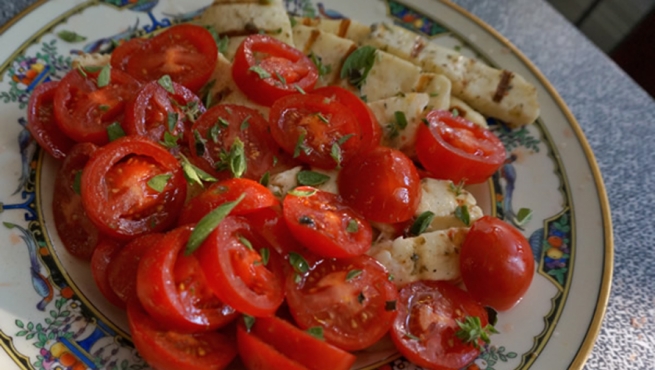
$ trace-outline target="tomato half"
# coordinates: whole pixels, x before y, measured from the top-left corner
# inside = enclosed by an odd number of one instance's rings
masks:
[[[237,314],[232,308],[226,305],[214,296],[208,286],[206,278],[199,266],[199,262],[196,255],[186,256],[184,250],[193,229],[189,226],[184,226],[169,232],[143,255],[137,273],[137,295],[143,307],[153,318],[164,326],[177,331],[186,332],[193,332],[214,330],[226,325],[236,318]]]
[[[137,37],[122,43],[118,46],[112,51],[111,56],[110,62],[112,67],[120,70],[126,72],[127,64],[132,55],[143,47],[148,43],[148,39]]]
[[[268,248],[267,244],[262,242],[252,230],[246,219],[235,216],[229,216],[221,222],[218,226],[207,238],[195,253],[206,276],[209,285],[215,294],[224,302],[238,311],[256,317],[273,315],[284,299],[283,279],[281,270],[275,267],[279,263],[276,252],[269,250],[270,259],[266,265],[260,252],[264,248]]]
[[[468,293],[447,282],[439,281],[418,281],[405,286],[400,290],[398,304],[398,314],[394,322],[391,332],[391,337],[400,353],[412,362],[427,369],[438,370],[461,369],[479,356],[480,351],[471,344],[462,342],[455,333],[460,329],[456,321],[464,322],[467,316],[479,317],[483,328],[489,323],[486,311],[481,305],[474,301]]]
[[[363,254],[370,249],[372,242],[372,230],[369,223],[349,206],[345,205],[338,195],[306,186],[297,187],[294,192],[287,194],[283,202],[283,211],[286,223],[294,237],[310,250],[320,256],[338,258],[348,258]]]
[[[323,328],[324,336],[327,342],[346,350],[360,350],[372,345],[385,335],[391,326],[396,315],[395,302],[397,298],[397,291],[395,285],[389,281],[385,268],[374,259],[366,255],[348,259],[325,259],[314,264],[308,272],[299,276],[288,275],[286,283],[287,303],[296,322],[303,329],[319,326]]]
[[[53,203],[52,210],[58,234],[67,251],[78,258],[89,260],[99,240],[99,233],[98,229],[88,216],[84,208],[81,194],[81,178],[82,172],[90,157],[97,151],[98,147],[90,143],[82,143],[74,146],[65,159],[55,178]]]
[[[120,308],[126,308],[125,302],[116,294],[110,285],[107,272],[108,266],[122,248],[123,247],[123,243],[107,238],[101,238],[94,250],[91,258],[90,265],[93,277],[97,287],[104,297],[111,303]]]
[[[236,357],[237,349],[233,339],[216,331],[191,334],[179,333],[165,329],[149,316],[135,299],[128,304],[128,319],[133,342],[141,357],[151,366],[160,370],[217,370],[224,369]]]
[[[280,256],[287,256],[289,252],[293,251],[298,252],[304,250],[304,247],[296,240],[286,224],[280,202],[278,201],[275,205],[252,212],[242,216],[247,219],[252,226],[254,231],[276,250]]]
[[[480,302],[497,310],[507,310],[514,306],[524,295],[531,283],[534,275],[534,257],[528,240],[515,228],[502,220],[488,216],[484,216],[473,223],[462,245],[460,253],[460,268],[463,280],[470,294]]]
[[[212,107],[196,121],[189,136],[189,146],[191,153],[191,159],[198,167],[219,178],[228,178],[233,176],[230,165],[232,156],[231,154],[237,138],[243,143],[243,151],[245,159],[246,167],[243,177],[258,181],[266,172],[275,173],[287,168],[287,156],[280,149],[276,142],[272,140],[267,128],[268,124],[258,111],[244,106],[226,104]]]
[[[134,98],[125,106],[125,119],[122,125],[127,135],[138,135],[145,136],[155,141],[163,141],[164,133],[168,132],[172,135],[178,137],[180,141],[186,142],[186,136],[196,117],[204,113],[205,109],[199,98],[192,92],[181,84],[171,83],[174,93],[168,92],[158,81],[153,81],[144,85]]]
[[[501,166],[505,159],[506,151],[501,141],[489,130],[483,128],[459,116],[454,117],[450,111],[431,111],[427,116],[428,125],[420,125],[417,132],[416,151],[419,161],[435,178],[452,180],[455,184],[463,181],[469,184],[480,183],[486,180]]]
[[[339,191],[345,202],[356,210],[369,220],[386,223],[397,223],[409,220],[415,213],[421,198],[420,179],[417,171],[412,161],[403,153],[394,149],[380,146],[370,151],[360,155],[342,169],[339,175],[338,181]]]
[[[310,94],[308,95],[297,94],[284,97],[276,101],[271,108],[269,121],[272,136],[285,151],[304,162],[325,169],[332,169],[348,162],[358,153],[362,144],[361,129],[356,116],[344,105],[323,96]]]
[[[145,138],[134,136],[128,136],[116,140],[99,149],[85,167],[81,179],[83,205],[89,217],[102,232],[117,239],[126,240],[145,233],[162,231],[175,223],[179,210],[185,201],[187,186],[182,169],[176,158],[160,145]]]
[[[59,82],[53,81],[43,83],[37,86],[31,94],[27,109],[27,128],[32,136],[40,146],[56,159],[63,159],[73,146],[76,143],[68,137],[58,128],[55,117],[54,108],[54,100],[55,92]]]
[[[91,142],[97,145],[104,145],[110,140],[106,128],[114,122],[122,122],[125,103],[133,97],[140,87],[140,83],[129,75],[119,70],[111,69],[109,82],[106,86],[98,87],[98,81],[99,71],[85,71],[84,68],[71,70],[59,83],[55,93],[54,102],[56,122],[60,130],[76,142]]]
[[[237,339],[238,351],[242,361],[247,370],[277,370],[281,369],[290,370],[309,370],[308,368],[294,361],[278,351],[270,344],[251,333],[247,332],[245,328],[239,325],[237,329]]]
[[[266,35],[250,35],[241,43],[236,52],[232,69],[232,76],[238,87],[247,95],[250,100],[263,105],[270,106],[279,98],[302,91],[308,92],[312,90],[318,78],[318,72],[314,63],[299,50],[292,47],[281,41]]]
[[[211,33],[203,27],[190,24],[181,24],[170,28],[151,39],[129,57],[125,70],[131,75],[141,81],[147,82],[157,80],[165,75],[169,75],[173,81],[185,86],[192,91],[197,92],[207,82],[214,70],[218,55],[217,45]]]

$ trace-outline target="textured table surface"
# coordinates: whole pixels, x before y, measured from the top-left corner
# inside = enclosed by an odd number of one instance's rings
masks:
[[[453,0],[502,33],[536,64],[563,97],[580,124],[594,152],[603,176],[610,202],[614,232],[615,261],[611,295],[604,322],[595,347],[586,365],[586,369],[655,369],[655,131],[655,102],[609,59],[543,0]],[[35,0],[0,0],[0,26],[5,23]]]

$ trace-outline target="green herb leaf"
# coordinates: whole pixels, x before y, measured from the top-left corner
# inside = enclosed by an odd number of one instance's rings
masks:
[[[167,117],[168,131],[172,134],[175,130],[179,117],[178,113],[174,112],[168,112]]]
[[[404,335],[408,338],[416,341],[420,341],[420,338],[408,332]]]
[[[359,88],[365,81],[375,62],[376,54],[376,48],[367,45],[359,48],[349,55],[345,61],[341,70],[340,77],[348,79],[349,83]]]
[[[172,79],[169,75],[165,75],[158,79],[158,84],[162,87],[168,92],[172,94],[176,93],[175,92]]]
[[[324,332],[323,327],[319,326],[315,326],[317,327],[312,327],[308,329],[307,328],[307,333],[320,340],[324,340]]]
[[[241,243],[242,244],[248,248],[248,249],[253,250],[255,250],[254,249],[251,242],[246,238],[240,235],[239,236],[238,238]]]
[[[259,252],[262,259],[261,261],[264,266],[266,266],[268,263],[270,259],[270,250],[267,248],[261,248]]]
[[[271,77],[271,74],[260,66],[253,66],[249,68],[249,70],[255,73],[262,79],[266,79]]]
[[[304,95],[306,95],[307,94],[305,90],[297,84],[294,84],[293,87],[300,93]]]
[[[249,315],[243,314],[243,318],[247,333],[248,332],[250,332],[256,320],[255,317]]]
[[[402,130],[407,127],[408,123],[405,113],[401,111],[395,111],[394,114],[395,119],[397,127]]]
[[[363,271],[358,269],[354,269],[349,271],[346,276],[346,282],[348,282],[352,280],[363,273]]]
[[[309,271],[309,265],[302,255],[299,254],[295,252],[291,252],[289,253],[289,257],[288,259],[290,264],[293,268],[295,272],[302,275]]]
[[[459,114],[459,110],[455,108],[451,110],[451,113],[453,117],[457,117],[461,114]]]
[[[108,105],[102,104],[98,106],[98,109],[104,112],[107,112],[110,108],[110,106]]]
[[[348,134],[343,136],[336,142],[340,145],[342,145],[354,136],[354,134]]]
[[[126,136],[126,135],[119,122],[115,122],[111,124],[106,128],[109,139],[110,142],[120,138]]]
[[[315,195],[318,191],[318,189],[317,189],[299,190],[297,187],[286,194],[299,197],[307,197]]]
[[[221,127],[226,128],[230,127],[229,126],[229,123],[225,118],[221,117],[218,118],[218,123]]]
[[[458,206],[455,210],[455,216],[467,226],[470,226],[470,216],[468,206],[464,205],[462,206]]]
[[[62,30],[57,33],[57,36],[62,40],[70,43],[79,42],[87,40],[87,38],[75,32],[66,30]]]
[[[439,93],[437,92],[433,92],[429,93],[430,98],[431,97],[435,97],[439,96]]]
[[[240,126],[240,130],[243,131],[247,129],[248,129],[249,125],[250,125],[249,122],[248,122],[251,117],[249,114],[242,122]]]
[[[527,208],[520,208],[517,214],[516,220],[519,226],[523,226],[528,223],[531,219],[533,213],[531,209]]]
[[[294,16],[289,16],[290,23],[292,28],[296,26],[294,25],[297,25],[297,21]]]
[[[316,115],[321,121],[327,125],[331,124],[330,123],[328,119],[321,113],[319,112],[320,113],[316,113]]]
[[[313,186],[317,186],[325,183],[330,180],[330,176],[320,173],[312,171],[301,171],[297,173],[296,178],[300,185]]]
[[[101,70],[97,78],[97,84],[98,88],[101,88],[106,86],[110,84],[111,78],[111,66],[109,65],[105,65]]]
[[[82,171],[80,170],[75,173],[75,177],[72,186],[73,190],[76,194],[81,195],[81,183]]]
[[[217,123],[212,126],[208,131],[209,139],[214,143],[218,143],[219,141],[219,137],[221,129],[221,126]]]
[[[270,179],[270,172],[266,171],[268,172],[264,173],[260,179],[259,183],[265,187],[266,187],[269,185]]]
[[[306,154],[308,155],[310,151],[306,146],[304,142],[307,134],[307,131],[303,128],[299,129],[300,133],[294,151],[293,158],[297,158],[300,154],[301,150]]]
[[[337,143],[333,143],[330,153],[331,156],[336,163],[336,167],[337,169],[341,168],[341,164],[343,159],[342,152],[340,145]]]
[[[314,63],[317,68],[318,73],[320,77],[331,73],[332,69],[331,65],[324,65],[321,58],[312,52],[309,56],[310,60]]]
[[[278,80],[284,85],[288,84],[287,83],[286,79],[278,72],[276,71],[275,73]]]
[[[159,193],[163,192],[169,180],[172,176],[171,174],[161,174],[153,177],[148,180],[147,185],[152,189],[158,192]]]
[[[164,140],[159,143],[163,145],[163,146],[170,149],[170,148],[174,148],[178,146],[178,141],[182,135],[178,136],[174,135],[171,133],[165,130],[164,135]]]
[[[180,154],[180,160],[181,164],[185,177],[189,183],[196,183],[203,186],[203,181],[211,182],[215,182],[218,180],[201,169],[192,164],[186,157]]]
[[[354,233],[358,232],[359,226],[358,228],[358,223],[356,220],[352,219],[350,219],[347,226],[346,231],[350,233]]]
[[[240,178],[245,172],[247,168],[246,156],[245,155],[244,143],[237,137],[234,141],[231,147],[230,154],[230,162],[229,166],[231,171],[236,178]]]
[[[483,329],[480,318],[475,316],[467,316],[463,322],[456,320],[456,322],[460,329],[455,334],[464,344],[471,344],[478,349],[480,348],[479,341],[481,340],[485,343],[490,343],[489,335],[494,334],[498,334],[498,331],[491,324],[487,324]]]
[[[425,211],[418,216],[415,221],[412,225],[409,230],[410,235],[417,236],[425,232],[425,231],[430,225],[435,216],[434,212],[429,211]]]
[[[456,197],[460,196],[462,193],[465,182],[462,180],[456,185],[452,182],[449,183],[449,189],[454,193]]]
[[[212,90],[216,83],[216,79],[212,79],[212,80],[208,82],[199,90],[198,95],[203,101],[205,105],[206,109],[210,107],[212,103],[213,94],[211,94],[211,90]]]
[[[206,215],[198,222],[190,236],[186,246],[185,254],[188,255],[192,254],[205,240],[209,235],[229,214],[245,197],[246,193],[242,193],[235,201],[225,203],[219,206]]]
[[[217,43],[218,49],[220,53],[224,55],[227,53],[229,45],[229,37],[225,36],[223,37],[221,37]]]

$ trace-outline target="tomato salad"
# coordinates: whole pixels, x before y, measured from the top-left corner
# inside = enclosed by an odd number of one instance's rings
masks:
[[[497,218],[483,217],[473,223],[461,249],[461,278],[466,290],[456,281],[416,281],[398,287],[385,266],[367,254],[379,233],[379,224],[391,225],[395,235],[420,235],[429,213],[416,218],[423,177],[482,183],[501,166],[505,149],[493,134],[448,111],[430,111],[419,130],[415,158],[381,144],[381,126],[364,101],[347,89],[334,86],[313,89],[320,71],[304,53],[266,35],[248,36],[238,49],[232,71],[234,80],[248,98],[271,108],[268,119],[252,108],[231,103],[204,107],[200,88],[208,83],[218,54],[214,38],[204,27],[180,24],[148,40],[137,39],[124,43],[114,51],[109,65],[94,67],[77,66],[58,82],[49,82],[36,89],[29,102],[29,130],[45,151],[63,162],[55,182],[54,212],[61,239],[71,254],[89,261],[99,289],[110,302],[126,310],[135,347],[148,363],[158,369],[222,369],[237,359],[248,369],[350,369],[356,358],[352,352],[368,348],[389,334],[398,351],[415,363],[430,369],[457,369],[473,361],[494,331],[486,306],[503,311],[517,304],[529,286],[534,268],[530,249],[523,235]],[[283,195],[266,188],[272,177],[296,167],[299,185]],[[328,176],[321,172],[339,170],[336,194],[319,188]]]

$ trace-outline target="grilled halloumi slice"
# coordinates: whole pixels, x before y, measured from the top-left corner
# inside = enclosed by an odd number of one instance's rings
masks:
[[[84,53],[77,56],[73,59],[72,64],[73,69],[84,67],[102,67],[110,64],[111,54],[89,53]]]
[[[440,180],[429,178],[425,178],[421,180],[421,199],[415,215],[418,216],[427,211],[434,213],[434,217],[427,230],[429,231],[438,230],[443,230],[456,227],[464,227],[468,226],[456,216],[457,207],[467,207],[468,211],[470,224],[482,217],[483,213],[475,198],[467,191],[458,187],[448,180]]]
[[[417,92],[426,93],[429,95],[429,99],[428,110],[440,110],[449,109],[451,102],[451,82],[443,75],[431,73],[421,73],[418,83],[414,90]]]
[[[348,19],[335,20],[320,18],[294,17],[292,21],[294,25],[300,25],[307,26],[344,38],[351,40],[358,44],[363,40],[368,37],[371,31],[371,27],[355,21]]]
[[[419,83],[421,72],[420,68],[409,62],[378,49],[375,54],[375,61],[360,89],[360,95],[366,97],[370,102],[395,96],[400,93],[406,93],[415,91],[415,88]]]
[[[462,99],[472,107],[484,115],[501,119],[513,127],[525,125],[533,122],[539,116],[539,106],[536,87],[529,83],[520,75],[504,70],[495,69],[473,59],[468,58],[455,51],[437,45],[412,32],[401,27],[383,24],[377,24],[372,27],[372,31],[369,36],[361,41],[364,45],[372,45],[421,67],[424,71],[443,74],[452,82],[452,94]]]
[[[383,135],[382,140],[382,145],[394,148],[402,151],[410,157],[414,155],[414,149],[418,127],[422,124],[422,120],[429,102],[429,95],[424,93],[410,93],[368,103],[369,107],[377,119],[382,128]],[[399,122],[399,115],[403,117],[407,124],[403,127],[404,123]]]
[[[457,110],[457,114],[462,117],[488,130],[488,125],[486,119],[480,113],[476,111],[463,101],[460,99],[455,97],[451,97],[450,102],[449,111]]]

